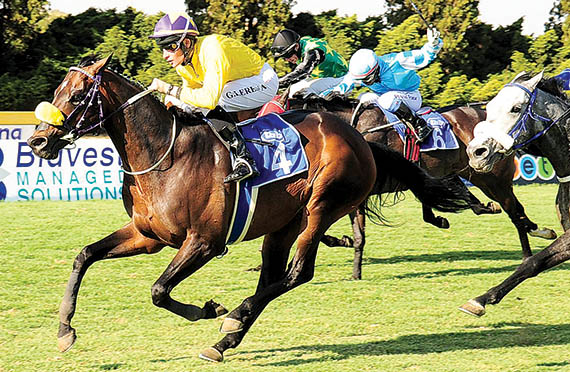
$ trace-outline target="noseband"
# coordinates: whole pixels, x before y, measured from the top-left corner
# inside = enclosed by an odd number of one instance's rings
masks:
[[[529,118],[540,122],[544,123],[544,128],[535,134],[530,138],[520,143],[513,145],[512,150],[517,150],[523,147],[545,134],[551,127],[570,114],[570,107],[559,117],[555,120],[542,116],[534,112],[533,108],[537,98],[539,89],[535,88],[532,92],[527,88],[520,84],[516,83],[510,83],[505,85],[505,87],[511,86],[519,88],[525,92],[530,98],[527,106],[525,110],[521,115],[513,127],[507,134],[513,138],[516,141],[521,134],[527,131],[527,122]]]

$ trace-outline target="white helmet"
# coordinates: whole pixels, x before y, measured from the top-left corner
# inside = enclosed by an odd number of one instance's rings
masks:
[[[356,80],[364,80],[370,75],[375,73],[378,68],[378,62],[377,57],[373,50],[367,49],[360,49],[352,55],[349,64],[349,72],[352,78]]]

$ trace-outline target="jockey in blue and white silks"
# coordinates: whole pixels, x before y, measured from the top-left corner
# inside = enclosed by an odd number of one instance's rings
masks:
[[[421,49],[388,54],[379,56],[369,49],[361,49],[354,53],[349,62],[349,72],[337,86],[324,92],[321,96],[325,98],[339,94],[344,95],[349,93],[356,86],[363,86],[369,88],[372,92],[362,94],[359,98],[361,102],[374,102],[386,110],[394,113],[413,127],[417,138],[420,142],[430,134],[431,130],[424,121],[415,112],[421,108],[422,98],[419,89],[421,79],[415,70],[425,67],[435,59],[443,44],[436,29],[430,28],[427,33],[428,41]]]

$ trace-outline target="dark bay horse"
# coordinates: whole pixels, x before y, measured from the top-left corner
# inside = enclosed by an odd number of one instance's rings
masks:
[[[523,281],[563,262],[570,259],[570,121],[570,105],[565,94],[558,85],[554,78],[544,80],[542,72],[533,77],[525,73],[521,73],[501,90],[487,105],[488,116],[486,120],[478,124],[475,130],[475,137],[469,144],[467,149],[471,165],[476,171],[487,172],[494,170],[497,163],[518,149],[522,149],[531,154],[548,158],[552,165],[560,182],[556,202],[561,224],[565,231],[563,235],[545,249],[524,261],[513,274],[499,285],[461,306],[460,310],[476,316],[484,316],[486,304],[498,304],[504,296]]]
[[[524,208],[513,192],[513,177],[515,173],[514,154],[501,160],[493,171],[485,174],[477,173],[470,167],[466,149],[468,143],[473,137],[473,129],[477,123],[485,119],[485,111],[476,106],[464,106],[443,110],[442,114],[449,122],[458,140],[459,148],[454,150],[438,150],[426,152],[420,152],[419,165],[431,175],[437,177],[452,176],[458,187],[465,187],[459,176],[470,181],[491,199],[499,203],[500,207],[506,212],[517,230],[524,259],[533,255],[527,234],[552,240],[557,236],[553,230],[546,228],[541,229],[525,215]],[[303,105],[335,113],[350,121],[357,130],[363,134],[367,141],[383,144],[401,153],[404,151],[404,144],[394,127],[388,123],[382,110],[373,105],[357,105],[357,101],[336,97],[329,101],[313,98],[303,101],[292,101],[291,105],[298,106]],[[331,246],[354,246],[353,278],[357,279],[361,277],[362,254],[365,241],[364,229],[365,219],[362,214],[363,206],[350,214],[353,228],[354,241],[345,237],[341,239],[325,236],[322,242]],[[472,211],[477,215],[499,213],[501,209],[492,203],[484,205],[470,192],[466,189],[470,197]],[[422,203],[423,220],[440,228],[449,228],[449,222],[443,217],[434,215],[432,208]],[[399,191],[385,188],[377,191],[384,192]]]
[[[208,126],[203,116],[195,115],[191,124],[181,126],[158,100],[150,96],[141,98],[141,87],[107,68],[108,59],[85,61],[71,68],[57,89],[52,104],[46,109],[37,111],[50,118],[39,125],[28,141],[35,154],[45,159],[54,159],[65,146],[91,130],[104,126],[124,163],[123,204],[132,221],[98,242],[85,246],[75,259],[59,312],[58,346],[62,352],[68,350],[76,340],[75,330],[71,326],[81,282],[88,268],[98,260],[156,253],[167,245],[178,250],[171,262],[151,288],[152,303],[192,321],[214,318],[228,311],[211,300],[201,307],[176,301],[170,295],[173,288],[213,258],[224,253],[236,192],[236,184],[224,184],[223,179],[231,169],[229,152]],[[273,299],[312,279],[319,240],[331,224],[360,205],[376,184],[387,182],[388,173],[381,167],[385,161],[401,161],[397,172],[391,176],[405,175],[406,186],[411,188],[422,201],[449,211],[458,211],[468,207],[465,195],[453,191],[402,157],[389,160],[394,155],[390,150],[366,142],[360,134],[337,116],[327,113],[292,112],[282,117],[291,122],[302,136],[309,166],[307,171],[262,187],[259,192],[255,211],[245,241],[265,235],[262,248],[262,267],[257,289],[224,319],[221,330],[225,335],[220,341],[200,354],[203,359],[222,362],[225,349],[237,347],[258,316]],[[296,252],[287,266],[290,249],[296,239]]]

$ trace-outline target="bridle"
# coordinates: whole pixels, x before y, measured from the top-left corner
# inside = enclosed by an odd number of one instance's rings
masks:
[[[104,116],[100,90],[103,72],[103,68],[98,71],[97,74],[93,75],[81,68],[73,66],[68,71],[76,71],[90,78],[93,82],[93,84],[83,99],[64,120],[62,126],[69,132],[60,138],[72,144],[78,139],[84,135],[98,128],[102,128],[105,122],[114,115],[142,98],[153,91],[149,89],[145,90],[135,95],[129,99],[107,116]],[[176,116],[173,115],[173,120],[171,140],[168,148],[164,154],[155,164],[148,168],[140,171],[128,171],[123,168],[123,172],[130,175],[140,175],[152,171],[166,158],[173,148],[176,136]],[[98,106],[98,110],[99,122],[90,124],[84,124],[87,112],[95,102]],[[71,120],[80,114],[83,109],[81,116],[75,125],[71,125]]]
[[[90,78],[93,82],[93,84],[83,99],[64,120],[62,126],[69,132],[60,139],[72,144],[78,139],[84,135],[98,128],[102,128],[104,123],[111,117],[153,91],[146,90],[135,95],[125,102],[118,108],[110,114],[105,117],[103,113],[103,106],[101,100],[101,95],[100,91],[103,69],[99,70],[95,76],[91,74],[82,68],[73,66],[69,68],[69,71],[76,71]],[[90,124],[84,124],[89,108],[95,104],[95,100],[98,107],[99,122]],[[72,120],[81,113],[83,109],[81,116],[75,125],[71,125]]]
[[[544,128],[525,141],[513,145],[512,150],[517,150],[527,145],[543,135],[552,127],[570,114],[570,107],[565,110],[562,115],[555,120],[539,115],[533,110],[538,94],[539,89],[537,87],[532,91],[520,84],[516,83],[509,83],[504,86],[506,87],[511,86],[516,87],[524,91],[529,97],[529,101],[525,110],[520,115],[512,129],[508,133],[515,141],[525,132],[527,131],[527,122],[529,118],[544,124]]]

